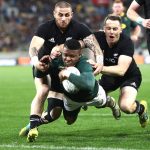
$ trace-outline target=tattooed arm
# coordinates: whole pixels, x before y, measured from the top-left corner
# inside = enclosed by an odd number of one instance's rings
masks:
[[[29,50],[29,54],[31,58],[38,55],[38,52],[43,45],[44,43],[44,39],[41,38],[37,36],[33,36],[33,37],[30,44]]]
[[[103,54],[101,49],[94,35],[93,34],[83,39],[85,46],[87,47],[92,51],[93,51],[94,54],[96,59],[97,63],[96,62],[94,66],[93,66],[95,70],[94,73],[96,75],[101,72],[103,65]]]
[[[43,62],[39,61],[38,58],[38,53],[41,48],[42,47],[44,43],[44,39],[41,38],[37,36],[33,36],[33,37],[30,44],[29,49],[29,55],[31,59],[31,61],[33,65],[33,66],[42,71],[45,71],[47,69],[48,65]]]

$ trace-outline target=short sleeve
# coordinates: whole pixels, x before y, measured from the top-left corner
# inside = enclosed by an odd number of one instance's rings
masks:
[[[45,24],[41,24],[37,29],[35,33],[35,35],[44,39],[48,38],[47,37],[47,34],[50,32],[46,29],[48,29]]]

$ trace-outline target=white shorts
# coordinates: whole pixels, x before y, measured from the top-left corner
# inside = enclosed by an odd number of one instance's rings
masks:
[[[103,88],[99,85],[99,90],[96,97],[92,100],[89,102],[80,102],[82,103],[76,102],[72,100],[66,96],[64,95],[63,99],[64,103],[64,106],[67,111],[73,111],[80,107],[85,105],[89,106],[93,106],[100,107],[106,104],[106,94]]]

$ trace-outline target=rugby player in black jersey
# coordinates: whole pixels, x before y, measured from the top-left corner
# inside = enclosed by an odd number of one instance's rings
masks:
[[[121,115],[120,110],[118,106],[114,100],[109,97],[107,99],[106,96],[105,92],[103,89],[98,83],[93,73],[93,69],[91,65],[87,62],[87,57],[86,59],[83,55],[82,57],[82,51],[81,46],[78,40],[72,39],[66,41],[62,49],[62,56],[59,57],[52,60],[50,58],[50,63],[49,68],[47,71],[43,72],[36,69],[35,70],[35,75],[37,78],[41,78],[49,74],[51,75],[52,82],[50,83],[52,84],[51,93],[48,97],[48,105],[47,110],[43,115],[42,117],[37,118],[36,123],[36,127],[32,128],[29,132],[29,124],[25,128],[28,133],[27,139],[29,142],[33,142],[37,137],[38,136],[38,132],[37,127],[42,124],[49,123],[59,118],[61,114],[61,113],[63,109],[63,114],[66,121],[68,125],[69,125],[73,124],[76,120],[80,111],[81,107],[84,105],[94,106],[98,107],[102,107],[106,106],[111,108],[115,119],[119,119]],[[63,79],[64,80],[67,79],[72,83],[78,88],[78,91],[71,93],[66,91],[62,84]],[[77,75],[73,73],[70,73],[66,68],[71,66],[75,67],[79,70],[80,74],[81,75]],[[43,57],[43,61],[47,57],[49,57],[49,55]]]
[[[120,95],[118,101],[120,108],[124,113],[131,114],[137,113],[139,117],[139,120],[141,127],[145,127],[147,125],[149,118],[147,112],[147,102],[143,100],[140,102],[136,99],[137,93],[141,83],[142,79],[141,73],[135,62],[133,57],[134,51],[134,47],[132,42],[130,38],[124,34],[122,34],[121,23],[121,17],[110,14],[106,18],[104,22],[104,31],[99,31],[95,33],[95,35],[103,51],[104,57],[104,65],[102,71],[101,70],[102,75],[100,80],[99,81],[100,85],[103,87],[107,94],[108,93],[114,91],[119,88],[120,88]]]
[[[64,42],[70,39],[75,39],[79,40],[82,47],[87,47],[92,51],[93,51],[95,56],[98,63],[98,64],[95,68],[95,74],[101,71],[103,64],[103,55],[98,43],[95,37],[92,33],[88,28],[88,27],[72,19],[73,15],[72,8],[70,4],[64,1],[59,1],[61,2],[56,3],[53,14],[54,15],[54,19],[50,21],[48,21],[40,25],[37,30],[31,41],[29,49],[29,55],[30,55],[33,66],[33,73],[35,68],[44,71],[48,68],[48,64],[46,62],[40,61],[39,60],[45,55],[49,55],[52,50],[54,53],[56,48],[57,54],[60,54],[59,50],[62,46]],[[42,113],[45,100],[47,97],[49,90],[48,81],[50,80],[50,76],[45,76],[47,77],[40,78],[34,77],[34,78],[36,89],[36,94],[31,104],[30,120],[31,120],[30,128],[32,129],[32,128],[36,127],[36,120],[40,117]],[[34,72],[33,75],[34,76]]]

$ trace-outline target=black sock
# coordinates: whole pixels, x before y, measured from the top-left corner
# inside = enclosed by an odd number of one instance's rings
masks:
[[[30,115],[30,129],[32,129],[39,126],[40,120],[41,117],[37,115]]]
[[[141,115],[144,111],[145,107],[141,104],[140,105],[140,110],[138,114]]]
[[[136,100],[135,103],[136,101],[137,106],[135,111],[134,112],[134,113],[138,113],[140,116],[144,111],[144,106],[141,104]]]
[[[47,124],[55,120],[53,119],[52,119],[51,115],[47,113],[49,112],[47,110],[41,118],[40,118],[39,122],[39,126],[43,124]]]
[[[63,110],[64,105],[63,107],[63,101],[56,98],[48,98],[48,102],[47,111],[43,114],[45,115],[41,117],[43,118],[40,119],[39,125],[46,124],[54,121],[55,120],[57,119],[55,117],[54,120],[51,116],[51,114],[50,114],[52,110],[56,107],[61,107]]]
[[[44,119],[48,121],[48,123],[55,121],[54,120],[51,116],[49,111],[49,114],[45,115],[44,118]]]

